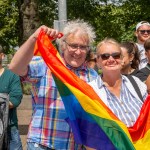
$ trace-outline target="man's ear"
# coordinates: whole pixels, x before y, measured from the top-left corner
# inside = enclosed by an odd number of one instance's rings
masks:
[[[65,51],[66,47],[66,45],[64,41],[61,41],[59,47],[60,45],[60,48],[62,52]]]

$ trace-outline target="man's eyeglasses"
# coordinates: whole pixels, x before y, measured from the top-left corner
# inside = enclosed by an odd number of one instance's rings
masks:
[[[99,53],[98,58],[101,57],[102,60],[108,60],[110,57],[111,56],[115,59],[120,59],[121,57],[121,53],[119,52],[115,52],[111,54],[107,53],[100,54]]]
[[[89,46],[85,45],[81,45],[72,43],[67,43],[69,42],[64,41],[71,49],[71,51],[77,51],[75,50],[80,49],[80,51],[85,52],[89,50]]]
[[[150,34],[150,30],[140,30],[139,31],[141,34],[145,34],[147,31],[147,34]]]

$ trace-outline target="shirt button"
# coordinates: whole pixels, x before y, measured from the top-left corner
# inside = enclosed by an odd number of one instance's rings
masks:
[[[123,105],[123,102],[120,102],[121,105]]]

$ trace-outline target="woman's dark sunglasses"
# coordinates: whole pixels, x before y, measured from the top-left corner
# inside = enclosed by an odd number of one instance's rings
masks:
[[[120,52],[116,52],[111,54],[107,53],[100,54],[99,53],[98,58],[101,57],[102,60],[108,60],[110,57],[111,56],[115,59],[120,59],[121,55],[121,53]]]
[[[141,34],[145,34],[147,31],[147,34],[150,34],[150,30],[140,30],[139,31]]]

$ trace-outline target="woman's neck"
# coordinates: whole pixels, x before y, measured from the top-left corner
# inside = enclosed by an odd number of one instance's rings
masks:
[[[107,89],[117,97],[120,98],[121,88],[122,80],[121,75],[116,76],[114,75],[115,76],[111,76],[107,77],[109,76],[105,77],[107,76],[102,77],[103,82]]]
[[[121,81],[122,77],[121,79],[121,75],[113,75],[109,76],[111,75],[107,76],[105,74],[102,78],[103,81],[106,86],[108,86],[112,87],[120,85]]]

